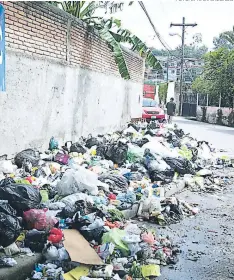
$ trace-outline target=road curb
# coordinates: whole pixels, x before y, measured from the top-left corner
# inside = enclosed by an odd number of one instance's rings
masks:
[[[24,280],[31,274],[35,267],[35,264],[41,261],[42,259],[42,254],[38,253],[35,254],[35,255],[31,257],[27,256],[22,256],[12,257],[17,261],[17,265],[13,267],[9,268],[10,267],[4,268],[0,268],[0,280]]]

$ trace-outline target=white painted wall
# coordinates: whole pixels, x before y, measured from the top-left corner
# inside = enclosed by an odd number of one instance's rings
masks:
[[[0,154],[13,154],[29,147],[36,147],[40,149],[47,148],[51,136],[57,137],[61,144],[69,140],[76,141],[81,135],[85,136],[90,133],[95,134],[114,131],[122,127],[132,118],[136,118],[141,117],[142,89],[142,84],[124,80],[115,76],[104,74],[81,68],[64,65],[51,61],[25,56],[8,51],[7,55],[6,94],[0,95],[0,139],[1,143],[0,150]]]
[[[168,83],[167,96],[167,102],[169,102],[171,98],[174,98],[175,100],[175,82],[170,82]]]

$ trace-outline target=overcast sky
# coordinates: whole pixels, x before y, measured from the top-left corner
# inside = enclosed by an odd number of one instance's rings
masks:
[[[170,28],[170,23],[181,23],[183,15],[187,23],[192,23],[196,22],[198,26],[193,28],[189,26],[186,31],[186,43],[190,43],[194,34],[201,33],[203,38],[203,43],[211,49],[213,46],[213,37],[224,31],[231,30],[234,25],[234,1],[222,0],[218,0],[214,1],[210,0],[187,0],[145,0],[144,4],[155,26],[163,38],[171,48],[173,48],[179,45],[181,40],[178,36],[170,36],[169,33],[177,33],[181,34],[181,27],[174,27]],[[154,32],[143,11],[137,1],[130,7],[125,6],[124,11],[116,13],[113,16],[122,20],[122,26],[137,35],[149,45],[160,49],[162,46],[157,38],[154,38]]]

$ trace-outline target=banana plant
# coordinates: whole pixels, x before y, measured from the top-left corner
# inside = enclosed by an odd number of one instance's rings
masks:
[[[121,21],[112,17],[108,19],[105,19],[102,17],[95,16],[95,11],[99,8],[105,8],[109,1],[63,1],[60,2],[56,1],[50,2],[50,3],[57,6],[60,5],[61,8],[68,13],[82,20],[87,24],[89,29],[95,29],[99,34],[102,39],[106,41],[111,48],[117,65],[120,73],[121,77],[127,80],[130,79],[130,76],[127,64],[125,59],[123,50],[120,43],[126,43],[130,44],[132,50],[138,52],[140,56],[145,56],[147,64],[155,69],[161,69],[161,66],[156,58],[151,51],[151,49],[146,46],[146,44],[128,30],[121,28]],[[132,1],[127,4],[132,5]]]

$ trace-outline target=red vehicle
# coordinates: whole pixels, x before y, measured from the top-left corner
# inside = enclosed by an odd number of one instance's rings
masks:
[[[157,104],[155,100],[148,98],[143,98],[143,108],[142,117],[144,120],[145,118],[147,122],[150,122],[152,120],[157,120],[161,122],[165,122],[166,121],[166,117],[163,109],[160,108],[158,104]]]

